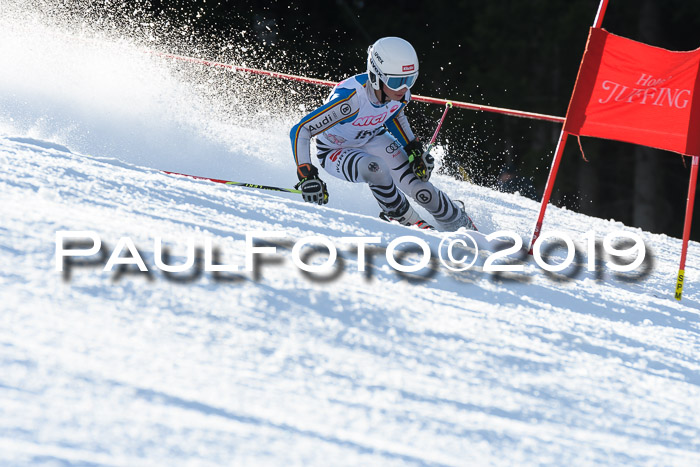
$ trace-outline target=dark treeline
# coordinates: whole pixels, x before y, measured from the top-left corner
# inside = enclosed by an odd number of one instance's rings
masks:
[[[209,0],[153,0],[144,7],[155,16],[182,27],[220,51],[222,44],[251,46],[255,52],[246,56],[247,64],[281,71],[334,80],[365,70],[367,46],[381,36],[396,35],[411,41],[420,57],[420,79],[412,91],[417,94],[561,116],[565,115],[588,34],[598,7],[598,0],[516,0],[427,2],[421,1],[374,2],[358,0],[313,0],[298,2],[242,0],[228,2]],[[584,161],[575,138],[570,137],[551,202],[579,212],[674,236],[681,237],[691,160],[677,154],[621,143],[582,137],[581,142],[588,162]],[[494,186],[505,167],[534,182],[538,200],[541,196],[560,130],[560,124],[457,109],[450,112],[439,139],[449,149],[443,170],[485,186]],[[603,27],[613,33],[672,50],[689,50],[700,47],[700,2],[684,0],[610,0]],[[421,138],[429,139],[443,108],[415,102],[408,111]],[[318,104],[328,89],[309,88],[309,102]],[[694,215],[693,238],[700,241],[700,215]]]

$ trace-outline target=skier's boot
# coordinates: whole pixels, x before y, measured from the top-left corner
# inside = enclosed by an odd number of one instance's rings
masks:
[[[419,214],[411,207],[409,203],[405,203],[406,208],[403,213],[399,214],[397,212],[389,213],[383,211],[378,215],[381,219],[389,222],[394,221],[406,226],[415,226],[421,229],[433,229],[435,228],[420,218]]]
[[[468,230],[472,230],[476,231],[478,230],[471,219],[467,214],[465,210],[465,205],[463,201],[459,200],[455,200],[455,204],[459,211],[456,217],[451,221],[447,223],[440,223],[441,229],[439,230],[450,232],[456,231],[461,228],[465,228]]]

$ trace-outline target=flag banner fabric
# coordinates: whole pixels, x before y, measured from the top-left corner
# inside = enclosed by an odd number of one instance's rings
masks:
[[[651,46],[612,34],[601,28],[591,28],[587,46],[567,113],[564,131],[574,135],[587,136],[628,142],[689,155],[700,155],[700,81],[698,77],[700,69],[700,49],[687,52],[671,51]]]

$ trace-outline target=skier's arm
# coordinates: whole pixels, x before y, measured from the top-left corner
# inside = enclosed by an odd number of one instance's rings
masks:
[[[385,125],[391,134],[404,146],[415,139],[414,135],[411,128],[402,106],[402,107]]]
[[[403,146],[408,158],[410,166],[415,175],[422,181],[428,181],[434,166],[434,158],[429,154],[423,154],[424,149],[422,143],[414,136],[404,112],[404,106],[402,106],[394,116],[386,123],[386,127]]]
[[[297,166],[297,175],[300,183],[295,186],[302,191],[302,196],[305,201],[325,205],[328,201],[328,194],[326,185],[318,176],[318,169],[311,164],[310,149],[310,139],[339,123],[353,120],[359,112],[359,104],[355,101],[356,90],[337,88],[326,103],[303,118],[292,128],[290,135],[295,162]]]
[[[306,115],[291,129],[290,136],[294,158],[297,167],[306,164],[311,164],[310,149],[310,139],[339,123],[353,120],[359,111],[359,106],[355,97],[357,91],[339,87],[325,104]]]

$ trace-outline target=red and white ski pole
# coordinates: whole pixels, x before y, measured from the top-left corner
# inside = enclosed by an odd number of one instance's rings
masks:
[[[445,109],[440,120],[436,129],[424,153],[425,154],[429,154],[432,149],[435,145],[435,142],[438,134],[445,119],[447,113],[449,109],[453,106],[452,102],[447,101],[445,105]]]

